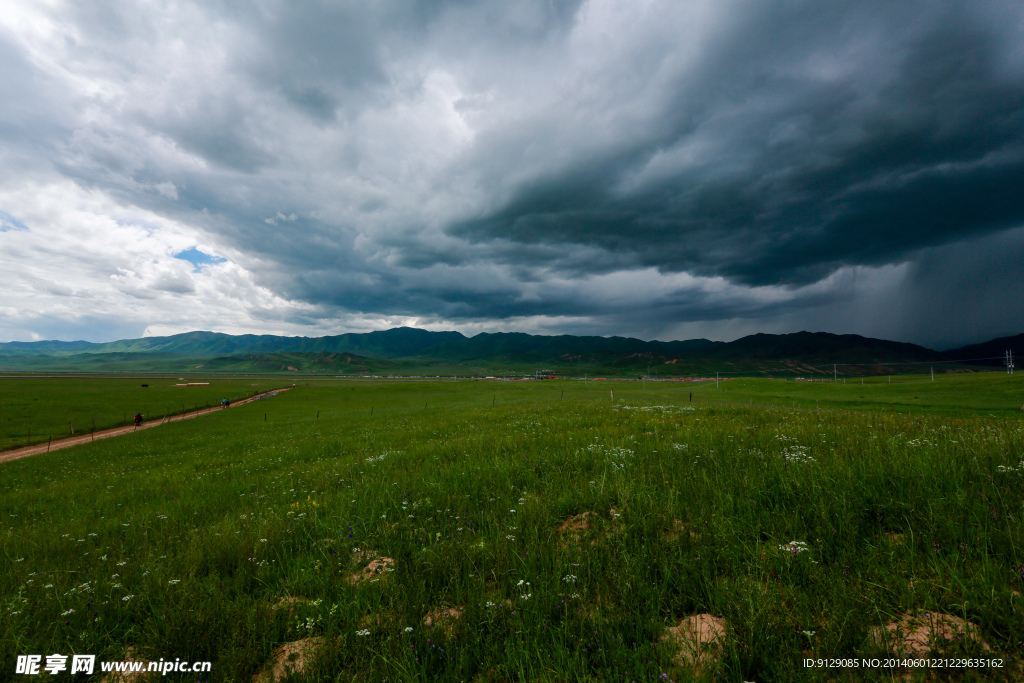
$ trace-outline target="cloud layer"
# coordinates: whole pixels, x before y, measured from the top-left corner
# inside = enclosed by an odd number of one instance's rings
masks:
[[[434,328],[729,338],[746,332],[818,329],[885,336],[941,346],[1021,331],[1024,308],[994,303],[1020,300],[1024,286],[1005,259],[1024,250],[1024,8],[1012,2],[892,2],[617,1],[290,3],[183,2],[160,8],[114,0],[89,5],[0,2],[0,258],[5,276],[0,338],[79,337],[98,339],[195,329],[313,334],[411,324]],[[949,323],[961,306],[966,325]]]

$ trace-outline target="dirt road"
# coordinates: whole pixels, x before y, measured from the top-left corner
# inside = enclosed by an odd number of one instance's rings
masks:
[[[0,452],[0,463],[64,448],[100,439],[122,435],[156,427],[169,422],[189,419],[226,409],[222,406],[217,406],[171,416],[158,421],[144,422],[138,428],[133,425],[111,428],[86,434],[55,440],[50,443],[43,443],[16,449]],[[251,397],[232,402],[227,409],[234,408],[291,389],[291,386],[279,389],[261,393]]]

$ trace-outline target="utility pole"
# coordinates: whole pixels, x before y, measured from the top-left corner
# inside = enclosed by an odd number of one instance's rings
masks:
[[[1007,375],[1013,375],[1014,366],[1012,354],[1012,350],[1007,350],[1005,356],[1005,364],[1007,368]]]
[[[934,367],[930,368],[931,372],[931,381],[934,382]]]
[[[837,383],[837,373],[836,364],[834,364],[834,383]]]
[[[719,374],[720,373],[716,372],[716,389],[720,388],[719,387]]]

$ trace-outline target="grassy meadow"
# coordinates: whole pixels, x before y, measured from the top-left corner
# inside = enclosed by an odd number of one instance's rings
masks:
[[[1000,658],[1005,668],[943,669],[938,676],[955,680],[1019,679],[1024,635],[1024,430],[1020,410],[957,416],[966,388],[944,400],[949,410],[841,410],[837,386],[805,385],[822,396],[779,394],[795,385],[731,379],[727,389],[680,383],[546,382],[308,382],[259,404],[0,465],[0,680],[26,680],[13,673],[17,654],[83,653],[109,660],[121,658],[211,660],[211,674],[179,680],[249,681],[269,671],[282,646],[301,641],[312,654],[291,681],[686,681],[891,680],[894,673],[925,680],[925,669],[804,669],[804,657],[884,657],[888,646],[874,629],[919,611],[947,614],[975,625],[977,638],[954,639],[943,654]],[[664,630],[700,613],[723,620],[724,634],[702,657],[686,662]],[[969,391],[1013,394],[999,374],[981,376]],[[4,392],[30,397],[34,389],[7,385]]]
[[[929,374],[915,374],[874,377],[838,377],[838,381],[813,382],[739,378],[722,381],[716,389],[715,382],[704,383],[695,388],[695,397],[722,402],[746,402],[796,407],[817,407],[901,413],[909,415],[922,414],[962,417],[974,416],[1019,418],[1024,416],[1024,375],[1020,378],[1000,372],[973,372],[969,373],[936,373],[933,380]]]
[[[223,397],[233,401],[264,391],[292,384],[283,380],[206,378],[181,380],[172,377],[144,378],[52,377],[0,377],[0,450],[12,448],[69,436],[73,427],[76,434],[130,424],[136,412],[141,412],[146,420],[159,420],[168,415],[174,415],[199,408],[218,405]],[[208,382],[209,386],[176,386],[188,382]]]

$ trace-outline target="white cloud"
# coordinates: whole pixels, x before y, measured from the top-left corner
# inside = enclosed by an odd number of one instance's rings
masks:
[[[142,209],[122,206],[98,190],[85,190],[67,180],[48,184],[28,183],[0,188],[0,203],[28,229],[0,233],[0,269],[5,273],[0,338],[33,337],[33,324],[51,325],[53,320],[82,321],[85,328],[97,320],[115,319],[142,329],[152,324],[183,329],[207,328],[249,330],[268,324],[280,329],[299,330],[303,325],[289,322],[291,318],[308,315],[315,309],[307,304],[285,300],[256,283],[254,274],[230,260],[237,251],[216,245],[205,232]],[[223,253],[229,260],[194,272],[191,265],[173,255],[198,244],[214,253]],[[102,329],[82,329],[83,336],[106,337]]]

